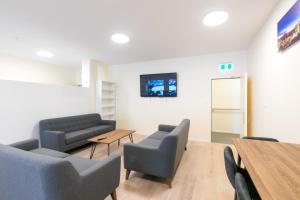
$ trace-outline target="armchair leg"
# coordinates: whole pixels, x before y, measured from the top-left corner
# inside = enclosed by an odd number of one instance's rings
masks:
[[[126,180],[130,179],[129,178],[129,177],[131,170],[126,170]]]
[[[116,190],[114,190],[111,194],[112,200],[117,200]]]

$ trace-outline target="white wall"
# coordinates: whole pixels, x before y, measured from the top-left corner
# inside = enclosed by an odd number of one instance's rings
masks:
[[[0,79],[5,80],[10,80],[30,82],[44,83],[55,84],[72,85],[76,85],[81,84],[80,79],[79,72],[80,74],[80,69],[68,67],[59,66],[43,62],[20,58],[7,55],[3,54],[0,54]]]
[[[6,144],[38,136],[38,124],[39,120],[49,118],[82,114],[93,112],[93,106],[91,103],[91,93],[90,89],[70,86],[64,86],[43,84],[19,82],[13,81],[0,80],[0,89],[1,93],[0,104],[0,143]]]
[[[127,128],[134,129],[141,134],[151,134],[156,130],[159,123],[173,124],[178,124],[182,119],[187,118],[191,119],[191,124],[190,139],[206,141],[210,141],[211,133],[210,109],[211,101],[211,79],[221,77],[240,76],[244,74],[246,67],[246,52],[232,52],[223,54],[205,55],[196,57],[172,59],[120,65],[110,67],[109,72],[111,80],[117,82],[117,123],[119,128]],[[144,98],[140,97],[140,81],[139,74],[164,73],[169,72],[178,72],[178,98]],[[220,73],[218,69],[218,65],[223,62],[233,62],[235,67],[232,72],[225,75]]]
[[[300,42],[282,53],[278,53],[277,42],[277,23],[292,6],[297,0],[281,0],[266,23],[253,42],[249,50],[249,61],[248,63],[249,69],[251,100],[251,114],[250,118],[251,126],[250,132],[255,136],[266,136],[278,138],[278,140],[295,143],[300,143],[300,70]]]

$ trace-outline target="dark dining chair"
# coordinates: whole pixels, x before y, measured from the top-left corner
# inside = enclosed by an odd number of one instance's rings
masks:
[[[235,178],[235,185],[237,197],[237,200],[259,200],[261,199],[257,193],[256,192],[253,196],[250,191],[247,183],[245,178],[244,177],[241,173],[236,173]]]
[[[235,178],[235,186],[237,195],[237,199],[240,200],[252,200],[252,199],[249,192],[248,186],[245,180],[245,179],[242,174],[238,173],[236,173]]]
[[[273,138],[261,137],[257,137],[245,136],[247,137],[243,137],[242,139],[257,140],[264,141],[275,142],[279,142],[279,140]],[[237,164],[240,168],[241,165],[241,159],[240,155],[238,155],[238,159]]]
[[[236,189],[235,176],[238,173],[242,174],[245,178],[246,176],[247,184],[248,184],[250,188],[250,192],[254,195],[252,196],[257,196],[256,193],[257,193],[254,185],[247,171],[244,169],[238,166],[234,158],[232,149],[228,146],[224,148],[224,154],[225,168],[227,176],[233,188]],[[235,190],[235,192],[234,199],[236,200],[237,198],[237,194]]]
[[[225,168],[227,176],[233,188],[235,189],[235,177],[236,173],[240,172],[241,173],[246,173],[246,171],[245,170],[241,168],[237,165],[233,155],[232,149],[228,146],[226,146],[224,150],[224,154]],[[237,195],[235,191],[234,200],[238,199],[237,198]]]

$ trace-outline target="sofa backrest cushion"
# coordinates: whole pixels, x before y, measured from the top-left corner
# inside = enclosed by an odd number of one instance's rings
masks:
[[[25,151],[12,147],[0,144],[0,186],[0,198],[6,200],[18,200],[22,199],[39,200],[47,200],[80,199],[76,191],[78,191],[79,175],[70,162],[57,158],[40,155]]]
[[[169,135],[164,138],[161,144],[161,148],[168,147],[172,151],[171,154],[173,158],[173,166],[173,170],[177,170],[176,169],[179,164],[184,152],[188,141],[188,137],[190,124],[190,120],[186,119],[184,119],[173,131],[169,133]],[[177,146],[174,148],[170,148],[170,145],[167,144],[171,144]]]
[[[78,130],[80,130],[99,125],[101,118],[100,114],[95,113],[94,114],[90,114],[74,116],[58,118],[48,119],[40,121],[39,125],[41,131],[45,130],[58,131],[70,132]]]

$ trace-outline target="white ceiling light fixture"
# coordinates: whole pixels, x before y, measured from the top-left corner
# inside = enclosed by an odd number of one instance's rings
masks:
[[[40,52],[39,50],[36,54],[41,57],[50,58],[52,58],[54,56],[51,52],[42,50]]]
[[[221,11],[213,11],[215,12],[208,13],[203,19],[203,24],[207,26],[212,27],[220,25],[224,23],[228,20],[229,16],[227,12]]]
[[[116,43],[123,44],[128,43],[130,40],[129,36],[126,35],[121,33],[115,33],[117,34],[113,34],[111,37],[111,40]]]

